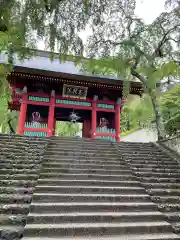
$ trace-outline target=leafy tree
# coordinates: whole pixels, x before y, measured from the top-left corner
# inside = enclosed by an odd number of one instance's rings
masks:
[[[152,105],[150,99],[148,95],[144,94],[141,98],[137,97],[136,98],[134,97],[126,102],[125,106],[123,108],[121,116],[121,132],[138,129],[138,128],[151,127],[151,124],[154,120],[154,113],[152,107]]]
[[[114,0],[110,1],[106,0],[102,1],[98,0],[97,1],[91,0],[36,0],[38,1],[26,0],[22,1],[16,0],[1,0],[0,21],[0,32],[5,34],[6,41],[5,48],[9,47],[9,53],[22,51],[24,47],[35,47],[35,42],[40,39],[44,40],[48,48],[52,51],[57,50],[61,55],[66,54],[76,54],[81,55],[83,52],[83,44],[81,39],[79,36],[79,32],[85,29],[88,24],[92,24],[93,26],[100,25],[105,15],[117,12],[117,9],[122,6],[128,8],[133,12],[135,5],[135,1],[131,0]]]
[[[96,57],[96,60],[92,60],[90,64],[86,67],[91,71],[101,72],[106,70],[113,72],[120,77],[128,81],[138,79],[143,84],[145,92],[148,93],[151,99],[154,112],[158,135],[158,139],[162,137],[161,124],[161,117],[158,104],[157,95],[157,82],[158,82],[166,77],[173,76],[180,76],[179,61],[178,62],[179,53],[179,40],[180,24],[179,17],[175,10],[163,13],[151,24],[147,25],[140,19],[133,15],[131,11],[120,9],[119,11],[125,13],[119,15],[117,14],[106,17],[103,20],[104,22],[93,28],[93,33],[88,42],[87,47],[88,56],[92,58]]]
[[[161,110],[163,117],[165,129],[167,134],[169,135],[173,135],[180,131],[180,90],[180,85],[178,85],[163,95],[160,99],[160,104]]]
[[[59,53],[61,58],[67,54],[75,54],[82,55],[83,51],[83,43],[78,33],[85,29],[88,24],[92,24],[95,26],[99,24],[104,15],[113,13],[121,6],[128,8],[133,12],[135,5],[135,0],[128,1],[124,0],[111,0],[113,1],[105,0],[104,1],[98,0],[97,1],[91,0],[39,0],[35,1],[29,0],[25,0],[21,1],[17,0],[0,0],[0,55],[3,53],[7,53],[9,66],[0,65],[0,95],[9,90],[7,81],[6,81],[8,73],[12,72],[14,53],[18,58],[23,59],[30,55],[35,54],[35,51],[30,51],[30,49],[37,49],[37,40],[43,40],[46,44],[46,49],[50,49],[53,53],[54,49]]]

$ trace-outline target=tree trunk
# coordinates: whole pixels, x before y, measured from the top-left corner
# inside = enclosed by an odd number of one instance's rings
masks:
[[[159,107],[157,101],[156,96],[153,96],[150,92],[149,96],[150,95],[154,111],[155,115],[155,121],[156,125],[157,133],[158,140],[162,140],[163,136],[162,137],[161,124],[161,118],[159,110]]]

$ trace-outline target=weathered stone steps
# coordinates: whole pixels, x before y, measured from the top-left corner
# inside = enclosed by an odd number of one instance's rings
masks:
[[[50,178],[44,179],[39,178],[38,183],[39,187],[41,184],[44,185],[50,185],[54,186],[55,185],[60,186],[62,185],[67,186],[71,185],[76,186],[86,185],[84,186],[109,186],[113,187],[117,186],[122,187],[139,187],[139,182],[137,181],[122,181],[104,180],[106,179],[102,180],[92,179],[83,180],[76,178],[78,179],[70,179],[72,180],[66,179],[67,180],[53,178],[49,179]]]
[[[129,170],[128,167],[124,165],[119,163],[120,164],[111,164],[107,163],[105,164],[93,163],[82,163],[78,161],[74,162],[67,163],[67,161],[65,162],[61,161],[63,162],[55,163],[46,163],[45,162],[44,167],[47,168],[51,167],[52,169],[56,168],[57,170],[63,168],[67,167],[67,168],[71,167],[72,168],[85,168],[96,169],[100,169],[100,168],[113,170],[115,169],[119,169],[123,171],[125,171],[127,168],[129,172]]]
[[[171,228],[169,224],[164,222],[140,222],[136,223],[132,222],[124,223],[111,223],[107,222],[101,223],[87,223],[89,224],[82,223],[78,223],[72,224],[74,223],[62,224],[34,224],[28,225],[26,226],[24,234],[27,236],[38,236],[45,237],[49,236],[50,237],[54,236],[58,237],[65,236],[73,237],[80,236],[91,236],[95,235],[95,236],[119,234],[119,235],[124,234],[129,234],[127,233],[132,232],[135,234],[141,234],[145,232],[143,231],[148,231],[152,233],[154,233],[158,231],[163,231],[163,233],[168,233]]]
[[[148,221],[150,215],[152,221],[156,221],[158,220],[160,221],[166,218],[165,217],[161,212],[155,211],[147,212],[149,211],[145,212],[85,212],[79,213],[75,212],[67,213],[59,213],[54,214],[50,213],[42,214],[38,213],[38,214],[29,213],[29,220],[31,223],[35,223],[34,222],[38,224],[47,223],[51,224],[52,222],[61,223],[66,223],[77,222],[81,223],[88,222],[94,223],[92,222],[107,222],[111,223],[124,222],[132,222],[134,221],[139,222]]]
[[[12,136],[0,135],[0,202],[0,229],[1,239],[14,239],[18,240],[22,237],[23,229],[26,222],[27,215],[29,211],[32,198],[32,194],[38,178],[38,174],[41,164],[43,153],[47,143],[47,140],[30,138],[26,138],[17,136]]]
[[[40,178],[42,179],[47,178],[49,177],[50,179],[53,178],[57,177],[59,179],[78,179],[76,178],[83,180],[89,179],[100,180],[106,180],[108,178],[110,180],[137,180],[137,177],[133,176],[129,174],[124,175],[114,174],[109,175],[105,172],[102,173],[104,174],[94,173],[60,173],[59,172],[57,173],[41,172],[40,174]]]
[[[132,239],[141,239],[139,236],[149,240],[153,239],[178,239],[178,235],[172,234],[172,226],[166,221],[166,217],[158,211],[157,205],[153,203],[149,195],[145,193],[145,189],[140,184],[137,177],[133,175],[131,170],[128,165],[117,152],[111,144],[105,141],[81,140],[61,138],[53,138],[44,156],[44,161],[40,173],[38,183],[35,190],[28,217],[27,225],[25,226],[24,239],[34,240],[38,237],[45,238],[57,238],[66,239],[69,237],[78,239],[83,237],[83,239],[100,238],[106,239],[108,235],[112,239],[118,235],[118,239],[123,238],[127,240]],[[74,152],[70,152],[73,148]]]
[[[141,149],[133,153],[131,147],[127,146],[126,153],[129,149],[130,154],[124,153],[122,147],[120,152],[124,159],[133,171],[135,175],[145,188],[147,193],[150,194],[151,198],[154,202],[158,204],[159,210],[163,212],[167,217],[167,218],[172,225],[175,232],[180,234],[180,228],[179,223],[180,219],[178,215],[178,211],[180,211],[180,192],[179,188],[180,184],[180,165],[178,161],[174,159],[167,155],[161,150],[158,154],[158,160],[156,160],[157,156],[157,146],[152,147],[152,149],[147,149],[145,144],[143,154]],[[151,153],[151,158],[148,152],[149,150]]]
[[[89,235],[88,240],[171,240],[178,240],[180,239],[177,235],[173,234],[156,234],[150,233],[152,234],[140,234],[134,235],[136,234],[130,234],[122,235],[122,234],[118,236],[107,236],[103,235],[103,237],[101,236],[90,236]],[[25,237],[24,240],[42,240],[42,238],[34,237]],[[47,237],[43,237],[43,240],[59,240],[59,237],[55,237],[51,238],[52,237],[45,238]],[[68,240],[72,240],[72,237],[67,237],[64,239]],[[84,237],[79,237],[76,239],[80,240],[84,240]]]
[[[69,167],[69,168],[65,166],[64,168],[55,168],[51,167],[51,168],[44,167],[44,173],[75,173],[79,174],[83,172],[83,173],[92,174],[92,173],[99,174],[113,174],[121,175],[126,175],[131,174],[131,170],[121,169],[117,170],[113,169],[104,169],[103,167],[101,168],[93,168],[95,169],[90,168],[86,168],[84,167],[80,168],[81,166],[78,166],[79,168],[71,167]],[[14,170],[14,172],[22,172],[19,170]],[[36,171],[34,170],[30,171],[32,172],[32,173]],[[8,170],[4,171],[5,172]],[[13,171],[8,171],[11,172]],[[69,166],[71,166],[70,164]],[[174,175],[175,177],[175,174]]]
[[[8,180],[9,178],[10,182],[12,180],[37,180],[38,176],[38,173],[34,174],[29,174],[28,172],[28,175],[23,173],[21,174],[13,173],[12,175],[6,174],[0,174],[0,180],[6,180],[4,179]]]
[[[62,186],[53,185],[55,186],[49,185],[39,185],[39,183],[36,187],[36,193],[46,192],[53,193],[63,193],[61,192],[68,193],[107,193],[111,194],[115,193],[118,194],[123,192],[126,193],[133,193],[140,194],[144,193],[144,188],[138,187],[118,187],[112,186],[114,187],[108,186],[80,186],[82,185],[77,186],[77,185],[66,186],[60,185]],[[30,189],[28,192],[34,191]]]
[[[25,195],[23,194],[19,195],[21,194],[0,194],[0,205],[1,203],[10,204],[17,204],[24,203],[28,204],[31,203],[32,197],[32,195],[30,194]]]
[[[69,202],[100,202],[113,202],[111,203],[118,202],[131,202],[133,203],[142,201],[145,202],[149,202],[150,200],[150,196],[146,194],[106,194],[94,193],[88,194],[82,193],[84,194],[74,193],[45,193],[41,192],[43,193],[34,193],[33,197],[33,201],[36,202],[48,203],[49,202],[53,203]]]

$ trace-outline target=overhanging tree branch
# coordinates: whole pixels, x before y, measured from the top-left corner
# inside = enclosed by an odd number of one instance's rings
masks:
[[[171,27],[168,31],[165,31],[161,23],[159,24],[161,28],[162,29],[164,34],[161,40],[158,44],[158,45],[153,54],[154,59],[155,58],[158,57],[162,58],[164,56],[162,50],[163,45],[168,41],[169,41],[169,39],[168,35],[172,32],[177,28],[180,27],[180,24],[175,25],[172,29]]]

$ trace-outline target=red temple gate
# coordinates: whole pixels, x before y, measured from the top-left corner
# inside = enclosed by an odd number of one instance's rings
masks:
[[[12,100],[9,104],[9,108],[14,110],[14,109],[19,111],[19,119],[17,133],[22,135],[35,136],[54,136],[56,120],[70,121],[70,117],[76,117],[76,120],[83,123],[83,129],[82,136],[89,138],[101,138],[113,141],[120,141],[120,115],[124,100],[122,97],[123,81],[106,78],[102,78],[92,76],[78,75],[60,72],[46,71],[42,67],[41,69],[29,68],[22,66],[17,66],[9,77],[8,80],[12,89]],[[133,94],[141,94],[142,88],[140,84],[138,83],[131,82],[130,93]]]

